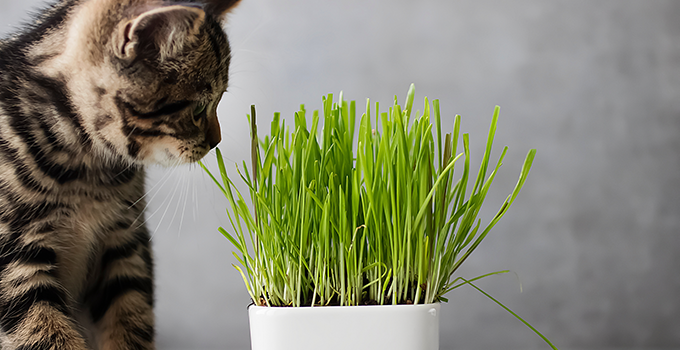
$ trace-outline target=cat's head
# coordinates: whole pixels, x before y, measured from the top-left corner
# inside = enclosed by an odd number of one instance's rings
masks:
[[[239,0],[198,0],[187,2],[144,0],[88,0],[72,10],[66,29],[67,34],[62,41],[55,36],[55,45],[61,53],[45,65],[47,70],[58,71],[67,84],[75,108],[85,129],[91,137],[97,151],[102,155],[120,157],[136,164],[161,164],[166,166],[198,161],[221,140],[216,108],[228,85],[230,50],[226,35],[222,27],[226,15]]]

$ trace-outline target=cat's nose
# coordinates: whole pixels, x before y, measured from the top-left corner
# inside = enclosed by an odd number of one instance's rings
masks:
[[[209,145],[211,149],[218,145],[221,140],[221,135],[220,126],[216,116],[209,119],[208,127],[206,131],[206,137]]]

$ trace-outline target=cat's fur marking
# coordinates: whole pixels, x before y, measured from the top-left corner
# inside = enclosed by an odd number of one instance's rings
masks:
[[[153,262],[148,233],[143,224],[144,166],[150,164],[172,165],[197,161],[219,142],[220,136],[216,113],[217,105],[228,84],[229,46],[222,25],[225,15],[238,1],[201,0],[180,2],[148,0],[62,0],[43,12],[30,28],[0,43],[0,348],[4,350],[52,349],[93,350],[154,349],[153,286]]]

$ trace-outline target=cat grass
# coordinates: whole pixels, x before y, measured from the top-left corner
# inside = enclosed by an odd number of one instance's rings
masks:
[[[528,151],[516,184],[489,223],[483,224],[478,215],[508,149],[504,148],[495,164],[491,164],[491,152],[499,115],[499,107],[494,110],[480,167],[476,174],[471,174],[469,134],[462,134],[462,150],[459,151],[461,116],[455,116],[451,134],[442,131],[439,101],[425,98],[423,112],[413,112],[415,89],[412,84],[402,107],[397,99],[385,112],[368,100],[360,117],[354,101],[345,102],[341,93],[336,103],[332,94],[323,97],[322,111],[308,112],[303,104],[295,114],[292,127],[275,112],[268,135],[258,138],[255,109],[251,108],[252,157],[250,166],[244,161],[237,169],[237,175],[249,190],[251,207],[235,186],[234,177],[228,174],[220,150],[216,151],[219,170],[217,177],[201,164],[230,202],[227,213],[232,229],[218,229],[237,248],[234,254],[240,265],[234,265],[242,276],[253,303],[265,306],[311,306],[385,304],[419,304],[447,301],[445,294],[463,285],[472,285],[477,279],[509,271],[497,271],[470,279],[455,276],[458,269],[487,236],[513,203],[527,179],[536,151],[532,149]],[[531,328],[554,348],[546,338],[497,300],[492,298]]]

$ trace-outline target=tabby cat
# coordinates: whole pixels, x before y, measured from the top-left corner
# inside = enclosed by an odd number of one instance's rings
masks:
[[[0,345],[3,350],[154,349],[153,282],[152,253],[143,221],[145,164],[171,165],[198,161],[221,140],[216,113],[217,104],[227,87],[230,50],[222,25],[226,15],[239,0],[200,0],[179,2],[155,0],[61,0],[42,13],[30,27],[0,44]]]

